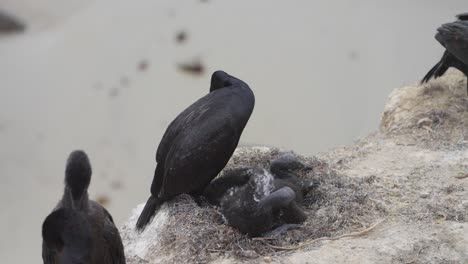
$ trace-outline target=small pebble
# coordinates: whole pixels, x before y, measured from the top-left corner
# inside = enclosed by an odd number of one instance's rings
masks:
[[[426,192],[420,194],[420,198],[428,198],[430,194]]]
[[[114,87],[115,88],[111,88],[109,91],[109,97],[114,98],[118,96],[119,94],[120,93],[118,88]]]
[[[251,250],[245,250],[247,251],[242,251],[241,255],[243,255],[241,256],[247,258],[252,259],[257,258],[259,256],[255,251]]]
[[[124,76],[125,77],[121,77],[120,81],[120,85],[123,87],[128,87],[130,82],[128,78]]]
[[[196,60],[190,62],[179,64],[178,67],[181,71],[186,73],[196,75],[200,75],[204,73],[205,69],[205,68],[201,62]]]
[[[122,182],[118,180],[115,180],[111,182],[111,188],[115,190],[121,189],[122,187]]]
[[[185,31],[181,31],[177,33],[176,38],[176,42],[178,43],[182,43],[186,41],[187,37],[187,33]]]
[[[271,263],[273,261],[271,257],[264,257],[263,261],[264,259],[264,262],[269,263]]]
[[[147,70],[149,66],[149,63],[145,60],[141,60],[143,61],[140,61],[137,68],[138,68],[138,71],[143,72]]]
[[[96,198],[96,202],[103,206],[105,206],[109,204],[110,200],[107,196],[99,196]]]

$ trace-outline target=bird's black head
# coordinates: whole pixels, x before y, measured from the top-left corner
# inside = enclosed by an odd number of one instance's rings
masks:
[[[43,242],[48,249],[58,252],[58,263],[62,264],[88,264],[91,260],[92,243],[91,234],[91,228],[85,217],[79,212],[71,209],[61,208],[51,213],[45,220],[42,226],[42,232]]]
[[[223,71],[220,70],[216,71],[212,74],[210,92],[224,87],[228,87],[231,86],[236,83],[242,82],[242,81],[230,75]]]
[[[456,18],[461,21],[465,21],[468,20],[468,13],[462,13],[457,15],[456,14]]]
[[[71,191],[72,195],[74,199],[79,199],[82,195],[87,189],[90,183],[92,171],[89,159],[85,152],[80,150],[74,150],[69,156],[66,167],[65,176],[65,184]]]
[[[271,172],[276,174],[276,173],[280,174],[286,172],[293,172],[302,170],[306,171],[311,170],[311,168],[302,163],[298,158],[293,152],[287,152],[282,154],[276,159],[271,162],[270,169]]]

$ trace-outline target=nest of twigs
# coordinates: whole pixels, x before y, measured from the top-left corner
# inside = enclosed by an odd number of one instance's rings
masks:
[[[254,258],[267,255],[287,254],[288,250],[284,250],[318,238],[339,236],[345,233],[362,229],[370,225],[382,214],[384,209],[379,208],[367,197],[373,178],[358,179],[350,178],[337,174],[324,162],[315,158],[306,159],[302,158],[305,163],[312,166],[313,170],[299,177],[308,177],[318,183],[317,188],[303,201],[303,206],[309,218],[300,229],[289,231],[285,234],[274,238],[250,238],[227,225],[216,207],[208,206],[198,206],[189,195],[181,195],[169,203],[169,220],[160,234],[162,250],[173,257],[173,261],[200,263],[207,262],[222,255],[239,259]],[[279,149],[259,148],[240,148],[233,157],[226,169],[243,166],[256,166],[268,168],[270,161],[280,154]]]

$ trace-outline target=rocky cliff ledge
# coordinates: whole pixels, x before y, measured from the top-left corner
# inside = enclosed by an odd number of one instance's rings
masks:
[[[216,208],[197,206],[190,197],[183,195],[164,206],[143,233],[135,233],[134,226],[143,204],[137,207],[121,230],[129,264],[146,263],[389,263],[468,263],[468,97],[466,93],[466,80],[459,72],[451,71],[443,77],[422,86],[408,86],[394,90],[390,95],[382,117],[379,131],[359,140],[352,146],[337,148],[313,157],[301,157],[314,168],[305,176],[314,179],[318,184],[317,190],[304,201],[308,219],[301,229],[291,231],[276,239],[249,239],[223,223],[222,218]],[[281,150],[263,147],[242,147],[237,150],[227,167],[251,165],[268,166],[269,161],[278,154]]]

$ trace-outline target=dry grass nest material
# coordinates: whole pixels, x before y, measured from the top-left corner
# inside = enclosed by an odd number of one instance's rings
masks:
[[[314,179],[320,185],[305,200],[303,205],[309,218],[300,229],[291,231],[276,238],[265,240],[258,240],[247,237],[224,223],[223,219],[217,208],[210,206],[199,207],[189,195],[182,195],[173,200],[169,205],[169,221],[160,235],[164,251],[175,256],[174,261],[205,263],[220,256],[234,257],[238,259],[255,258],[261,255],[267,255],[288,254],[274,247],[290,247],[306,241],[323,237],[331,237],[366,228],[376,221],[384,212],[375,205],[367,196],[370,185],[374,180],[372,177],[363,179],[354,179],[338,175],[324,162],[315,158],[300,158],[307,164],[312,166],[313,170],[304,175],[299,176]],[[226,168],[232,168],[246,166],[259,166],[267,168],[271,160],[280,154],[279,149],[257,148],[246,149],[240,148]]]

